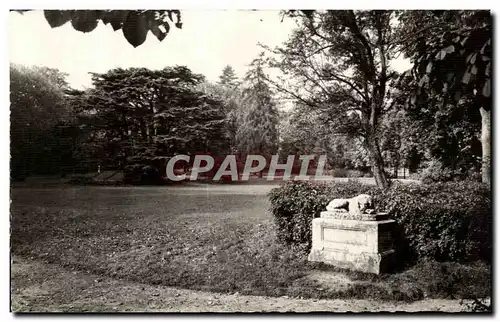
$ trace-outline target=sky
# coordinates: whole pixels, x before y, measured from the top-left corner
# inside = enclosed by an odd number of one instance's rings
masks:
[[[294,24],[289,18],[282,22],[278,11],[229,11],[187,10],[182,12],[183,29],[172,28],[166,38],[160,43],[150,32],[145,43],[135,48],[128,43],[120,30],[115,32],[110,25],[99,24],[97,28],[90,33],[82,33],[73,29],[70,22],[58,28],[51,29],[41,11],[27,12],[22,15],[14,12],[9,13],[9,54],[11,62],[26,65],[40,65],[56,68],[69,74],[68,80],[73,87],[91,86],[89,72],[103,72],[116,67],[146,67],[152,69],[160,69],[166,66],[177,65],[186,65],[194,72],[204,74],[210,81],[216,81],[225,65],[231,65],[240,77],[244,75],[247,66],[263,49],[258,46],[258,42],[268,45],[275,46],[285,41]]]
[[[160,43],[150,32],[145,43],[135,48],[128,43],[120,30],[115,32],[110,25],[105,25],[100,22],[97,28],[89,33],[82,33],[73,29],[70,23],[54,29],[50,28],[41,11],[26,12],[22,15],[15,12],[9,12],[9,55],[11,63],[52,67],[69,74],[68,81],[73,88],[91,87],[89,72],[103,73],[110,69],[118,67],[146,67],[152,69],[160,69],[167,66],[178,65],[186,65],[194,72],[204,74],[209,81],[217,81],[222,69],[227,65],[231,65],[239,77],[243,76],[249,63],[263,50],[258,43],[273,47],[284,43],[296,23],[291,19],[282,20],[278,10],[261,10],[257,11],[233,10],[182,10],[183,29],[172,28],[166,38]],[[405,70],[409,68],[408,61],[398,60],[393,65],[398,70]]]

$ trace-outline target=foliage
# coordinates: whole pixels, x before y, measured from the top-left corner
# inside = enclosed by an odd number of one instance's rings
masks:
[[[338,134],[333,131],[324,120],[321,114],[316,111],[311,111],[308,107],[301,104],[296,104],[292,110],[287,112],[281,111],[279,120],[280,146],[280,157],[284,163],[288,155],[326,154],[329,167],[344,168],[356,168],[365,166],[369,163],[369,159],[359,141],[347,135]]]
[[[408,96],[408,102],[412,105],[421,106],[423,102],[435,101],[438,110],[447,108],[449,104],[455,104],[467,100],[468,104],[479,109],[481,117],[482,171],[482,182],[491,183],[491,89],[492,67],[492,17],[490,12],[485,10],[474,11],[412,11],[404,12],[399,15],[400,25],[403,36],[399,41],[400,47],[407,57],[412,57],[413,69],[404,74],[403,81],[409,81],[413,90],[413,94]]]
[[[405,44],[401,44],[406,55],[412,58],[413,64],[412,75],[415,79],[419,89],[417,94],[427,90],[451,95],[456,101],[469,93],[477,94],[478,99],[489,108],[490,104],[488,100],[491,96],[492,50],[491,38],[492,32],[492,22],[490,12],[485,10],[477,11],[413,11],[403,12],[399,17],[401,24],[401,29],[406,29],[406,33],[410,34],[411,38],[406,40]],[[416,95],[410,99],[415,103]]]
[[[236,133],[237,151],[241,153],[256,154],[269,154],[277,152],[278,134],[278,113],[272,92],[265,80],[266,78],[263,68],[263,53],[258,58],[254,59],[249,68],[245,76],[243,94],[243,103],[244,109],[239,111],[238,120],[238,127]]]
[[[486,260],[491,260],[492,234],[492,212],[491,193],[487,186],[481,183],[465,181],[461,182],[415,185],[417,184],[394,184],[380,199],[379,207],[390,214],[398,223],[403,230],[404,236],[408,247],[407,252],[408,260],[427,258],[442,261],[464,261],[481,259]]]
[[[389,184],[384,169],[384,164],[380,149],[380,118],[390,106],[388,82],[396,75],[389,65],[396,53],[393,41],[395,30],[390,22],[396,14],[392,11],[337,11],[294,11],[286,13],[297,20],[298,28],[294,30],[288,41],[280,48],[276,48],[273,52],[279,55],[281,59],[272,61],[271,65],[278,68],[288,77],[293,78],[293,82],[273,82],[278,89],[313,109],[320,111],[332,130],[361,139],[364,148],[368,153],[376,182],[380,187],[387,188]]]
[[[230,65],[228,65],[224,67],[224,68],[221,75],[219,76],[219,80],[218,84],[233,89],[239,86],[240,82],[239,82],[234,70]]]
[[[423,133],[420,137],[420,142],[424,153],[429,160],[436,159],[442,160],[444,166],[451,171],[464,173],[473,168],[479,168],[481,163],[480,120],[479,110],[472,105],[469,100],[454,105],[450,104],[440,107],[432,105],[427,108],[420,111],[413,109],[410,113],[410,119],[413,120],[415,126],[419,127]]]
[[[10,64],[10,94],[11,126],[10,130],[11,146],[11,177],[16,178],[22,178],[32,173],[42,174],[63,172],[74,164],[72,152],[76,144],[76,139],[78,135],[78,129],[73,126],[72,108],[67,102],[65,93],[69,88],[65,80],[66,75],[55,69],[43,67],[28,67]]]
[[[154,167],[161,178],[165,176],[166,158],[178,153],[191,154],[198,152],[224,153],[228,148],[228,142],[225,130],[223,103],[198,90],[197,87],[204,79],[202,75],[194,74],[187,67],[177,66],[154,71],[144,68],[114,69],[102,74],[92,74],[94,87],[83,95],[78,96],[75,102],[79,102],[79,116],[82,127],[88,132],[88,143],[95,152],[93,157],[111,167],[125,169],[133,178],[138,174],[145,175],[143,169],[146,165]],[[134,180],[127,175],[128,180]]]
[[[214,84],[206,81],[200,84],[199,89],[206,94],[216,100],[221,102],[223,111],[225,115],[225,120],[227,136],[229,141],[230,151],[237,152],[237,148],[240,144],[238,143],[236,135],[239,127],[241,125],[242,119],[241,115],[243,114],[247,107],[243,98],[243,94],[240,88],[236,87],[231,87],[220,84]]]
[[[100,22],[106,25],[110,24],[114,31],[122,30],[125,38],[132,46],[137,47],[144,43],[149,30],[160,42],[166,37],[170,29],[170,24],[175,23],[175,27],[182,28],[181,13],[179,10],[44,10],[44,15],[47,21],[52,28],[60,27],[69,22],[75,30],[86,33],[94,30]],[[21,13],[28,10],[15,10]]]
[[[453,180],[454,176],[454,172],[448,168],[443,165],[443,163],[438,160],[431,160],[426,162],[426,166],[421,170],[420,174],[420,178],[423,183],[427,183],[446,182]]]
[[[462,261],[482,259],[490,260],[492,243],[491,227],[492,213],[490,192],[486,186],[477,183],[465,182],[442,184],[394,184],[386,192],[356,182],[327,184],[318,184],[306,182],[289,182],[272,190],[269,195],[272,213],[276,222],[278,240],[287,243],[303,243],[311,245],[311,220],[324,211],[328,202],[335,198],[350,198],[362,193],[369,193],[375,198],[378,211],[385,211],[398,222],[401,234],[395,234],[397,250],[396,251],[401,261],[407,263],[426,258],[441,261]]]

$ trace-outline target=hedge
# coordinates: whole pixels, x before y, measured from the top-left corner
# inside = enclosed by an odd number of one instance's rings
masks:
[[[278,240],[290,244],[311,244],[311,221],[323,211],[330,200],[337,198],[349,198],[362,193],[368,193],[374,197],[377,210],[387,212],[399,224],[395,235],[398,257],[405,262],[414,262],[420,259],[431,259],[441,261],[454,261],[461,262],[480,259],[491,261],[492,239],[492,216],[491,193],[487,185],[476,182],[454,182],[434,184],[401,184],[395,183],[386,191],[356,182],[322,184],[310,182],[289,181],[270,192],[271,211],[275,219]]]

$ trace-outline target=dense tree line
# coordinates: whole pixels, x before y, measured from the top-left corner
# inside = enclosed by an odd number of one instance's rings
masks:
[[[491,115],[492,25],[490,11],[403,11],[383,10],[361,11],[346,10],[338,11],[288,10],[282,14],[297,21],[297,27],[282,46],[267,49],[279,57],[268,59],[261,55],[253,61],[243,79],[239,80],[231,66],[225,66],[217,83],[211,83],[183,66],[154,71],[143,69],[116,69],[93,77],[94,87],[85,91],[70,91],[61,73],[45,68],[27,69],[11,65],[12,137],[12,170],[21,176],[53,167],[37,166],[45,155],[59,158],[64,165],[74,165],[76,159],[94,160],[117,168],[148,163],[178,153],[277,153],[305,153],[312,150],[325,151],[331,156],[332,165],[350,167],[354,164],[370,164],[377,184],[385,188],[389,184],[386,168],[391,165],[396,175],[399,167],[409,168],[412,173],[430,164],[441,170],[463,175],[481,168],[482,182],[489,182],[491,175]],[[151,11],[132,10],[120,11],[56,11],[45,11],[45,16],[52,28],[70,22],[77,31],[90,32],[99,20],[123,31],[125,38],[135,46],[141,45],[149,29],[161,42],[173,22],[180,28],[180,12],[175,10]],[[402,55],[412,60],[413,68],[401,75],[391,67],[391,62]],[[277,93],[293,100],[292,111],[279,114]],[[269,67],[279,68],[283,77],[271,79],[264,70]],[[40,114],[57,109],[41,122],[34,122]]]
[[[196,74],[184,66],[167,67],[161,70],[151,70],[144,68],[114,69],[102,74],[92,73],[92,87],[85,90],[70,89],[65,80],[65,75],[55,70],[37,67],[28,68],[12,65],[11,70],[12,132],[12,177],[25,177],[29,175],[95,171],[99,168],[124,171],[127,180],[133,181],[147,169],[154,172],[157,179],[165,176],[165,165],[169,158],[177,154],[195,155],[200,153],[216,155],[258,153],[271,153],[277,151],[277,110],[268,86],[258,76],[263,72],[258,65],[250,68],[241,87],[231,67],[226,67],[221,76],[221,81],[216,84],[208,82],[203,75]]]

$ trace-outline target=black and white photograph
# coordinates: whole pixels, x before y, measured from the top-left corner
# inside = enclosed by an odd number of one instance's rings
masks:
[[[469,10],[405,9],[345,9],[172,9],[168,1],[152,9],[141,9],[137,1],[135,8],[105,9],[32,9],[10,5],[7,20],[8,85],[9,141],[2,152],[9,165],[9,245],[10,315],[17,317],[26,313],[395,313],[493,313],[493,131],[493,11],[486,9]]]

